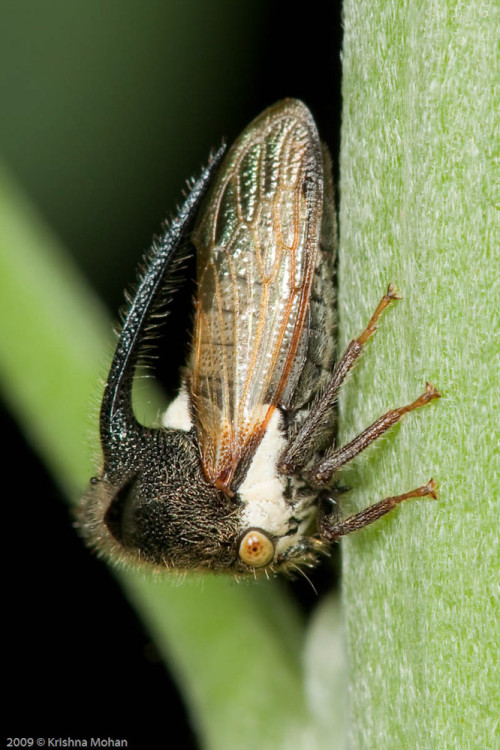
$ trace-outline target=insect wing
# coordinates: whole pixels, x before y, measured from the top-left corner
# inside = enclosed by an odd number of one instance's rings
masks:
[[[226,156],[202,209],[193,236],[198,258],[198,290],[190,385],[202,462],[206,477],[229,493],[255,451],[276,406],[284,403],[296,384],[307,344],[307,321],[312,282],[317,261],[323,197],[323,170],[320,144],[315,124],[308,110],[301,102],[286,99],[262,113],[243,133]]]

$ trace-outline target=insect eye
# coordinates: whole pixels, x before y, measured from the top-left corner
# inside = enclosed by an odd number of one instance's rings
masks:
[[[244,563],[252,567],[261,567],[266,565],[273,559],[274,553],[274,545],[267,535],[258,530],[252,529],[245,533],[241,541],[239,548],[239,557]]]

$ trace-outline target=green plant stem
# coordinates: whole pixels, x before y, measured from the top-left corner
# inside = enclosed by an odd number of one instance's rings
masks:
[[[493,147],[498,105],[494,95],[498,25],[494,3],[365,1],[347,0],[344,11],[344,102],[341,164],[340,331],[343,343],[362,329],[389,281],[395,282],[404,298],[388,311],[340,400],[342,437],[350,438],[388,408],[408,403],[423,391],[426,378],[443,392],[442,400],[407,416],[403,423],[346,474],[345,482],[354,489],[350,508],[358,508],[424,483],[433,475],[440,485],[440,500],[413,502],[344,542],[344,595],[350,678],[349,748],[482,748],[498,746],[499,686],[499,570],[498,525],[500,492],[498,406],[500,399],[500,266],[494,208]]]

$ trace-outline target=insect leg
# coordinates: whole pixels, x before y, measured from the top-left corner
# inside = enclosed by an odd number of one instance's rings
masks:
[[[300,468],[307,464],[316,447],[317,437],[329,422],[332,408],[340,388],[346,377],[363,350],[364,345],[376,330],[376,325],[383,311],[394,300],[401,299],[393,285],[389,284],[386,294],[382,298],[364,330],[360,336],[350,342],[340,361],[336,364],[333,374],[319,399],[314,403],[308,416],[301,428],[288,446],[279,463],[278,469],[282,474],[292,475]]]
[[[321,486],[328,483],[336,471],[360,453],[393,425],[399,421],[403,415],[416,409],[426,404],[432,400],[440,397],[440,393],[431,384],[427,383],[425,392],[410,404],[388,411],[349,443],[335,450],[320,461],[312,468],[309,474],[309,478],[313,486]]]
[[[321,511],[318,522],[321,540],[331,543],[343,536],[360,529],[374,522],[404,501],[411,498],[431,497],[437,500],[437,483],[431,478],[427,484],[408,492],[396,496],[388,497],[340,521],[337,520],[334,513],[333,517]]]

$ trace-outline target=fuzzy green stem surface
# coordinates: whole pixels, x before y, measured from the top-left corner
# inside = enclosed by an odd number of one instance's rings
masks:
[[[340,400],[342,439],[349,439],[386,410],[412,401],[430,380],[443,394],[443,399],[413,413],[345,473],[345,483],[352,487],[350,510],[437,479],[440,493],[438,501],[410,501],[385,519],[343,541],[344,598],[349,668],[348,746],[352,749],[385,748],[453,749],[499,747],[500,684],[498,673],[500,468],[498,405],[500,401],[500,264],[498,222],[495,207],[494,143],[498,133],[497,65],[498,11],[491,2],[371,2],[347,0],[344,7],[344,57],[339,290],[340,332],[343,343],[362,329],[389,282],[395,283],[404,299],[389,309]]]

